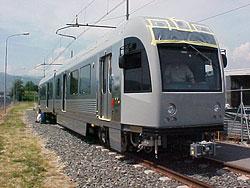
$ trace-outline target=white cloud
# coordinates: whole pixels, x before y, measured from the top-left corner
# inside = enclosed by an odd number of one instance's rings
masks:
[[[250,65],[250,42],[245,42],[247,43],[243,44],[236,48],[235,49],[233,52],[233,60],[236,61],[238,60],[239,62],[239,60],[245,62],[249,62]]]
[[[227,54],[228,54],[228,69],[236,69],[249,68],[250,66],[250,42],[245,42],[245,43],[233,49],[229,50]]]

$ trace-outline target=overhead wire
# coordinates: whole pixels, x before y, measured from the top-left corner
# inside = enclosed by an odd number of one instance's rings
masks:
[[[93,4],[96,0],[93,0],[91,1],[83,8],[74,15],[79,15],[83,12],[86,11],[87,8]],[[48,54],[44,59],[47,59],[50,55],[50,53],[51,55],[59,43],[61,43],[62,37],[60,37],[60,38],[56,43],[53,48],[52,48]],[[75,16],[74,19],[73,18],[72,22],[75,20]],[[85,16],[86,18],[86,13]]]
[[[145,4],[134,11],[132,12],[134,13],[140,10],[150,4],[154,2],[155,1],[158,1],[156,0],[152,0],[154,1],[149,1],[151,2]],[[122,15],[120,16],[114,17],[106,19],[102,19],[101,21],[107,21],[120,18],[124,17],[127,15]],[[105,33],[105,34],[100,37],[100,38],[104,38],[105,36],[109,34],[110,33]],[[119,25],[117,24],[121,23],[122,20],[121,19],[114,25]],[[125,2],[127,0],[125,0],[122,2],[121,3]],[[90,24],[95,24],[96,22],[92,23]]]
[[[195,22],[202,22],[213,18],[227,14],[240,9],[250,6],[250,3],[245,5],[229,10],[222,13],[217,14],[213,16],[208,17],[197,21]]]
[[[130,15],[140,10],[153,3],[159,0],[153,0],[151,1],[147,3],[146,3],[140,7],[130,13]]]
[[[68,48],[77,40],[72,40],[74,41],[71,41],[59,55],[54,59],[52,63],[49,64],[53,64],[53,62],[55,62],[67,49]],[[121,2],[119,3],[109,11],[109,14],[115,10],[125,2],[127,0],[121,0],[123,1],[119,1]],[[79,38],[85,33],[92,28],[90,28],[90,27],[88,28],[79,34],[76,38],[77,39]],[[94,22],[94,24],[96,24],[101,21],[101,20],[107,16],[107,14],[104,14],[103,16]]]
[[[159,1],[157,0],[153,0],[143,5],[130,13],[130,15],[133,14],[138,11],[153,3],[154,2]],[[119,16],[113,17],[102,20],[102,22],[116,19],[121,18],[127,15],[121,15]]]
[[[121,18],[125,16],[123,15],[119,16],[103,20],[106,16],[115,10],[125,2],[127,0],[124,0],[119,3],[109,11],[109,0],[107,0],[107,14],[103,15],[101,18],[94,22],[94,24],[95,24],[101,21],[106,21]],[[76,41],[74,40],[70,42],[59,55],[56,56],[56,57],[51,64],[53,64],[68,48]],[[157,1],[158,0],[153,0],[147,3],[135,10],[130,13],[132,14],[136,12]],[[83,8],[77,13],[77,15],[81,14],[84,10],[85,12],[87,8],[93,4],[96,0],[93,0]],[[61,37],[58,42],[57,42],[55,46],[51,51],[46,57],[47,58],[53,52],[57,45],[62,39]],[[75,38],[79,38],[91,28],[87,28],[89,29],[86,29]],[[72,22],[74,21],[73,19]],[[85,16],[86,18],[86,15]]]
[[[97,0],[92,0],[91,2],[78,12],[76,15],[79,15],[84,11]],[[72,23],[74,21],[73,19]]]
[[[113,8],[109,11],[109,0],[107,0],[107,13],[100,18],[96,21],[93,23],[95,24],[101,21],[107,21],[120,18],[124,16],[124,15],[119,16],[111,18],[105,19],[103,20],[105,17],[116,9],[127,0],[123,0],[119,3]],[[217,14],[213,16],[208,17],[197,21],[195,22],[202,22],[211,19],[227,14],[238,10],[246,7],[250,6],[250,2],[249,4],[244,5],[227,11]],[[155,2],[159,0],[153,0],[149,2],[136,9],[130,13],[130,15],[133,14],[138,11]],[[51,64],[53,64],[67,49],[68,48],[76,41],[74,40],[72,41],[71,41],[59,55],[55,58]],[[92,0],[92,1],[77,13],[78,16],[80,14],[85,10],[92,4],[97,0]],[[91,28],[87,28],[87,29],[80,33],[76,38],[79,38]],[[55,48],[56,47],[54,47],[50,53],[49,54],[52,53]],[[56,43],[56,45],[55,46],[59,43],[61,39]],[[47,59],[49,55],[46,56]],[[74,21],[73,19],[72,23]],[[86,18],[86,15],[85,16]]]
[[[102,22],[103,22],[116,19],[121,18],[126,16],[124,15],[120,15],[122,16],[110,17],[112,18],[103,19]]]
[[[96,21],[92,23],[96,24],[99,23],[101,21],[106,21],[114,19],[118,19],[119,18],[124,17],[124,15],[115,17],[113,18],[111,18],[103,20],[103,18],[104,18],[109,14],[115,10],[125,2],[127,0],[123,0],[114,7],[109,11],[108,10],[109,0],[107,0],[107,14],[105,14],[100,18]],[[67,49],[77,40],[74,40],[70,42],[58,56],[57,54],[57,57],[49,64],[53,64]],[[131,12],[131,14],[133,14],[138,11],[155,2],[159,0],[153,0],[143,5],[137,9]],[[76,39],[80,38],[81,36],[89,30],[91,29],[89,28],[86,29],[77,36]],[[94,0],[90,2],[86,7],[91,5],[95,0]],[[80,13],[84,10],[86,9],[84,7],[81,12],[80,10]],[[49,68],[48,66],[47,69]]]

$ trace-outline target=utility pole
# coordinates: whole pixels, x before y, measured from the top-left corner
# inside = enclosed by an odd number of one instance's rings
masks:
[[[43,68],[44,74],[44,78],[46,75],[45,74],[45,70],[46,72],[45,66],[54,66],[61,65],[63,64],[55,64],[49,63],[51,64],[46,64],[46,62],[44,58],[44,63],[40,64],[40,65],[44,66]]]
[[[44,65],[43,63],[44,67],[44,78],[45,76],[45,58],[44,61]]]
[[[130,19],[129,18],[129,0],[127,0],[126,13],[126,20]]]

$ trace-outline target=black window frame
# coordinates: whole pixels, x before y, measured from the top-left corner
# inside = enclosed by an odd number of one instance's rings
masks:
[[[40,100],[46,100],[46,85],[44,85],[40,87],[40,93],[39,91],[40,95]]]
[[[48,82],[48,88],[49,86],[48,91],[48,98],[49,100],[53,99],[53,82]]]
[[[151,75],[148,58],[145,48],[143,44],[138,38],[134,37],[129,37],[125,39],[124,44],[124,48],[125,66],[123,70],[124,78],[124,93],[151,93],[152,91],[152,86]],[[132,79],[126,78],[129,74],[139,76],[136,78]],[[136,60],[140,60],[140,62],[137,66],[133,67],[134,63],[135,62],[139,62]],[[128,63],[128,62],[131,57],[131,63]]]
[[[187,46],[187,44],[183,44],[182,43],[178,44],[160,44],[157,46],[158,50],[160,65],[161,72],[162,86],[162,91],[165,92],[222,92],[223,85],[222,83],[221,68],[218,53],[218,49],[210,47],[202,46],[194,46],[202,53],[206,55],[207,52],[211,52],[210,53],[214,52],[214,56],[216,61],[212,61],[211,67],[212,65],[214,70],[216,74],[214,78],[217,83],[217,88],[215,87],[217,89],[211,88],[207,89],[199,88],[192,87],[192,84],[186,84],[190,87],[182,88],[168,88],[164,86],[165,81],[164,83],[163,79],[165,78],[163,65],[164,63],[162,59],[161,54],[159,48],[165,49],[164,48],[171,51],[181,52],[183,48]],[[197,81],[199,77],[198,77],[197,73],[203,73],[200,71],[198,71],[193,68],[199,68],[198,66],[194,67],[190,66],[191,64],[189,65],[188,65],[190,69],[194,74],[194,79]],[[199,55],[198,53],[192,50],[190,51],[193,51],[193,54]],[[196,82],[198,83],[193,84],[194,86],[200,82]],[[191,49],[187,48],[185,48],[189,50]],[[204,61],[203,63],[205,65],[206,65]],[[204,65],[204,69],[205,71],[205,67]],[[208,81],[209,84],[209,80]]]
[[[80,94],[79,93],[79,70],[77,69],[71,72],[70,73],[70,92],[69,90],[70,95],[74,95],[72,96]],[[74,73],[77,72],[77,78],[75,83],[77,84],[77,87],[73,88],[74,84],[72,81],[73,81],[72,77],[73,79],[73,73]],[[77,89],[73,91],[72,92],[73,89]],[[75,91],[77,92],[74,92]]]
[[[89,64],[87,65],[86,65],[80,68],[79,75],[79,79],[80,77],[79,82],[80,82],[79,85],[79,93],[82,95],[89,95],[91,92],[91,65]],[[88,92],[84,92],[82,86],[82,70],[87,69],[85,68],[89,68],[89,77],[88,88]]]
[[[59,98],[61,97],[61,79],[59,76],[56,80],[56,97]]]

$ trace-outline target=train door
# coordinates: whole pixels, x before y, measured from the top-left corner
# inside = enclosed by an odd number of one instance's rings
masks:
[[[49,83],[47,83],[46,86],[46,106],[48,109],[49,105]]]
[[[52,90],[53,90],[52,95],[52,102],[53,100],[52,104],[53,108],[52,106],[53,112],[55,112],[55,93],[56,89],[55,91],[56,84],[55,79],[56,81],[56,72],[54,72],[53,82],[52,87],[53,85]]]
[[[111,78],[111,54],[110,54],[106,56],[105,56],[100,59],[99,74],[99,87],[98,106],[98,118],[100,119],[109,120],[110,122],[111,118],[111,101],[112,95],[111,91],[112,87]]]
[[[62,81],[63,80],[62,86],[63,86],[62,90],[63,88],[62,95],[62,111],[66,111],[66,93],[67,87],[66,89],[67,83],[67,75],[65,74],[64,73],[63,77]]]

